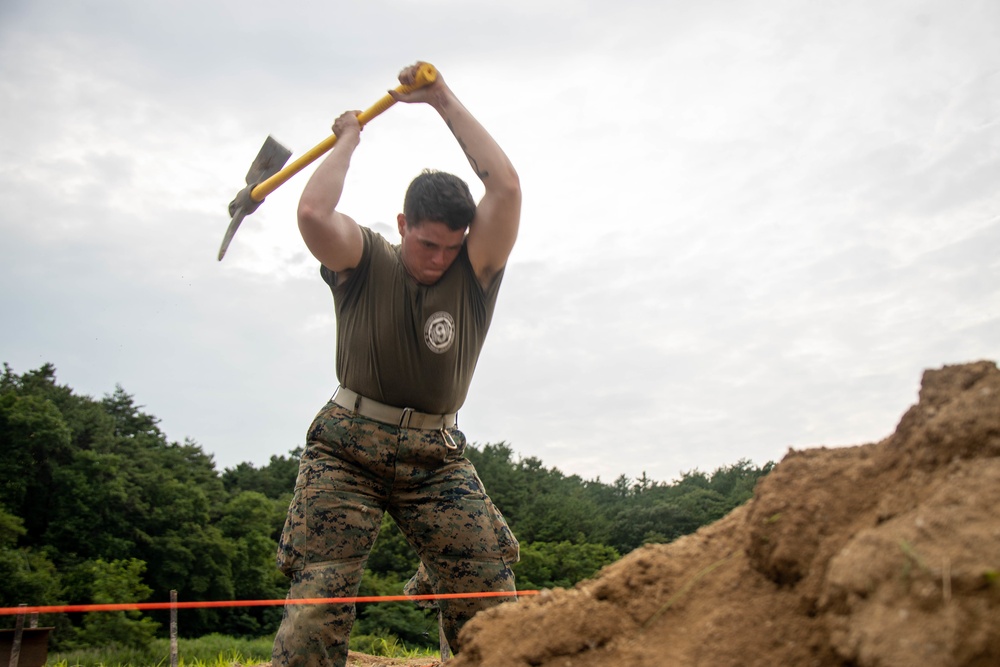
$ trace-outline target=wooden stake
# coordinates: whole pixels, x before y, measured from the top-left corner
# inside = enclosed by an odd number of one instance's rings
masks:
[[[178,643],[177,632],[178,628],[177,623],[177,590],[170,590],[170,600],[171,604],[170,611],[170,663],[171,667],[178,667]]]
[[[9,667],[18,667],[19,657],[24,625],[24,614],[20,612],[17,616],[16,621],[14,637],[10,655]],[[26,603],[22,603],[18,607],[27,607]]]
[[[439,609],[438,619],[439,625],[439,641],[441,657],[442,662],[452,657],[449,645],[444,632],[443,625],[443,615]]]

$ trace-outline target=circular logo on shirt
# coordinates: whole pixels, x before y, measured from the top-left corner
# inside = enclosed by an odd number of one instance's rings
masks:
[[[450,349],[454,342],[455,336],[455,324],[452,317],[448,312],[440,311],[431,315],[425,323],[424,332],[424,338],[425,342],[431,351],[438,354],[443,353]]]

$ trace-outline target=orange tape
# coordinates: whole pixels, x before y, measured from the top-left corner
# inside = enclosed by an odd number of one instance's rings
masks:
[[[539,591],[535,590],[512,591],[411,595],[346,597],[330,598],[308,598],[292,599],[213,601],[126,603],[75,605],[29,606],[0,608],[0,616],[4,615],[117,611],[186,609],[203,608],[248,607],[317,604],[339,604],[400,602],[424,600],[436,600],[538,595]]]

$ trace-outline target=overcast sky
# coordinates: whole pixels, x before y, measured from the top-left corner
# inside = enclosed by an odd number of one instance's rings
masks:
[[[295,229],[294,207],[312,167],[283,185],[246,219],[221,264],[215,257],[229,221],[227,207],[268,133],[299,155],[326,137],[340,111],[367,108],[393,86],[399,69],[419,59],[431,62],[504,148],[519,171],[524,194],[521,235],[510,260],[494,320],[460,423],[472,443],[507,442],[518,455],[587,479],[642,475],[667,482],[694,468],[705,472],[747,458],[760,465],[795,448],[860,444],[887,437],[916,397],[924,369],[1000,356],[1000,4],[994,0],[525,1],[398,0],[277,2],[4,0],[0,5],[0,358],[20,373],[53,363],[60,383],[98,399],[119,384],[155,416],[171,441],[194,440],[213,456],[220,470],[246,460],[257,466],[302,444],[309,422],[336,387],[333,300]],[[397,105],[365,127],[340,208],[388,237],[408,181],[426,166],[451,171],[483,190],[442,121],[429,107]]]

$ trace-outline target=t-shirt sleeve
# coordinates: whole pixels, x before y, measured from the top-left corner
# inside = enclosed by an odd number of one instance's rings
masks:
[[[336,295],[338,290],[346,291],[351,284],[355,284],[360,280],[360,276],[365,274],[371,261],[372,246],[372,242],[370,237],[373,232],[368,228],[362,226],[363,251],[358,266],[353,269],[349,270],[347,280],[338,285],[338,273],[321,264],[320,269],[320,273],[321,277]]]

